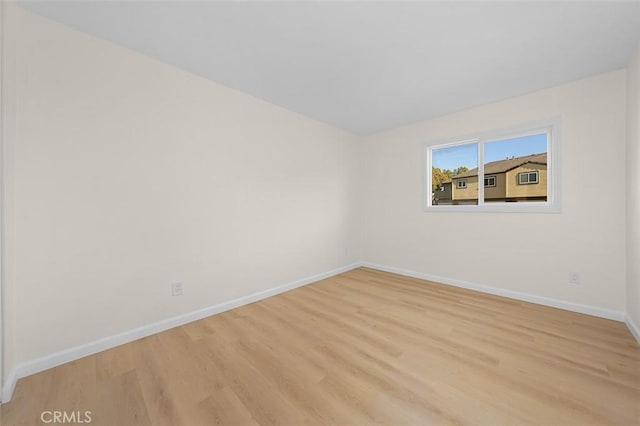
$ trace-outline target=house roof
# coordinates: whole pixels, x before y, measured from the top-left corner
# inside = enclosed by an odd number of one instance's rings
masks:
[[[528,163],[540,164],[547,165],[547,153],[540,153],[538,154],[532,154],[528,156],[516,157],[491,162],[484,164],[484,172],[485,176],[494,174],[503,173],[521,166]],[[478,175],[478,168],[475,168],[468,171],[464,172],[452,177],[454,179],[464,178]]]

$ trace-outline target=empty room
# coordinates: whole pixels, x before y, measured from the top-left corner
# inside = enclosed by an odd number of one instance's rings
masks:
[[[0,422],[1,426],[62,424],[127,425],[640,425],[640,1],[413,1],[0,1]]]

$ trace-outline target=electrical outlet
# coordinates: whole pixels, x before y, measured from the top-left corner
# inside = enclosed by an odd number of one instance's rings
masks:
[[[569,282],[572,284],[580,284],[581,278],[581,276],[579,272],[572,272],[570,276]]]
[[[180,282],[173,282],[171,286],[171,290],[172,296],[179,296],[183,295],[183,284]]]

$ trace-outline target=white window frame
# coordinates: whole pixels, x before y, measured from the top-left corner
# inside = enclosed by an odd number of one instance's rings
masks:
[[[561,179],[560,160],[560,120],[555,118],[488,132],[479,133],[475,135],[423,143],[423,162],[424,166],[423,175],[423,208],[425,212],[510,212],[533,213],[561,213],[561,190],[560,183]],[[547,132],[547,201],[527,201],[515,203],[509,202],[496,202],[484,203],[484,185],[478,185],[478,204],[470,205],[432,205],[431,189],[432,181],[432,150],[470,144],[477,144],[478,152],[478,182],[484,182],[484,143],[538,134]]]
[[[456,185],[456,189],[466,189],[467,187],[467,180],[465,179],[459,179],[461,180],[457,180]],[[462,184],[464,185],[461,185]]]
[[[486,175],[485,174],[484,179],[493,179],[493,184],[491,185],[487,185],[483,183],[485,188],[489,188],[496,187],[497,181],[497,175]]]

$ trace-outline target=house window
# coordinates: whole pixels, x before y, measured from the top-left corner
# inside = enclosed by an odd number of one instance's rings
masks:
[[[484,186],[487,187],[495,187],[496,185],[496,176],[486,176],[484,179]]]
[[[520,211],[531,212],[550,211],[555,212],[559,211],[559,172],[557,151],[559,142],[557,122],[549,122],[523,127],[515,130],[490,132],[437,144],[425,144],[425,186],[425,211]],[[445,184],[451,185],[453,189],[435,197],[434,192]]]
[[[539,183],[538,176],[538,171],[532,171],[528,172],[518,173],[518,182],[520,185],[531,184],[535,184]]]

